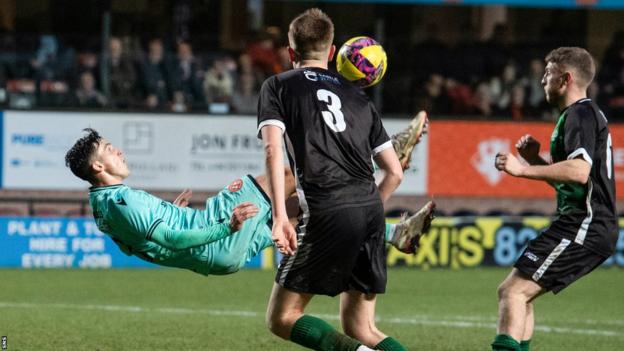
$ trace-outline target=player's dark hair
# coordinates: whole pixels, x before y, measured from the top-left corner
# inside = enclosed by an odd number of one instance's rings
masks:
[[[300,59],[304,60],[306,59],[321,60],[325,58],[326,52],[333,42],[334,32],[334,26],[332,20],[323,12],[317,8],[312,8],[307,10],[298,16],[290,23],[288,35],[291,48],[298,54]]]
[[[588,86],[594,78],[596,69],[594,60],[588,51],[579,47],[561,47],[551,51],[545,58],[546,63],[552,62],[563,69],[573,69],[579,74],[576,78],[580,80],[580,86]]]
[[[102,139],[98,132],[91,128],[87,128],[83,130],[88,133],[84,136],[76,141],[76,142],[65,155],[65,163],[68,168],[69,167],[73,174],[82,179],[91,183],[93,179],[90,169],[91,162]]]

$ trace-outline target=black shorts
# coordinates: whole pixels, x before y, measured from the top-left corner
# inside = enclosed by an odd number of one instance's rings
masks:
[[[527,247],[513,266],[537,283],[547,291],[551,291],[556,294],[578,279],[587,274],[603,263],[608,258],[590,250],[585,247],[574,242],[573,239],[566,239],[548,232],[544,232],[539,236],[529,242]]]
[[[384,293],[387,279],[386,268],[385,225],[383,206],[378,204],[337,209],[310,216],[308,223],[300,225],[297,229],[300,234],[297,252],[291,256],[284,256],[279,266],[275,281],[284,288],[298,292],[334,296],[349,290],[357,290],[364,293]]]

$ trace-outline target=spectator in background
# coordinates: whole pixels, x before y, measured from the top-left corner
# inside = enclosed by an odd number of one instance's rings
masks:
[[[40,43],[34,58],[31,62],[31,66],[35,72],[35,77],[38,81],[49,80],[53,81],[66,80],[69,70],[73,63],[72,50],[62,51],[58,39],[53,35],[42,35],[40,38]]]
[[[245,114],[255,115],[257,111],[259,93],[257,89],[257,83],[254,76],[247,73],[239,75],[238,79],[238,83],[233,93],[231,100],[231,105],[234,113]]]
[[[56,36],[52,35],[42,35],[40,38],[40,43],[35,56],[31,63],[36,83],[36,88],[38,95],[37,101],[39,106],[54,107],[61,106],[67,102],[69,88],[68,81],[73,63],[73,50],[62,50],[61,46]]]
[[[266,76],[268,76],[282,72],[282,61],[279,56],[272,36],[267,32],[262,32],[257,40],[248,45],[246,52],[250,57],[254,65]]]
[[[526,79],[526,102],[527,114],[536,117],[540,117],[543,111],[548,109],[548,105],[546,101],[541,81],[544,74],[544,65],[540,59],[535,58],[530,60],[528,77]]]
[[[96,90],[95,85],[95,79],[92,73],[88,71],[84,71],[86,72],[81,73],[79,86],[75,93],[77,105],[81,107],[88,107],[92,108],[99,107],[103,107],[107,105],[107,100],[105,96],[100,92]]]
[[[262,82],[267,77],[259,69],[254,66],[252,59],[250,55],[246,53],[242,53],[238,59],[238,69],[239,75],[248,74],[253,75],[257,82]]]
[[[487,117],[492,116],[492,97],[490,88],[488,82],[481,82],[477,84],[473,97],[473,105],[474,113],[480,116]]]
[[[511,115],[513,121],[518,121],[526,119],[525,94],[525,88],[522,82],[518,82],[512,86],[510,94],[510,103],[508,109],[508,111],[504,111],[504,114]]]
[[[451,114],[457,114],[464,115],[470,113],[472,109],[472,92],[469,86],[461,83],[456,80],[448,77],[445,81],[445,94],[449,97],[451,105]]]
[[[186,103],[198,108],[203,105],[202,88],[202,84],[201,80],[204,73],[199,62],[195,57],[190,43],[184,41],[177,44],[177,52],[172,71],[171,80],[173,93],[178,92],[182,94]]]
[[[501,75],[492,77],[490,81],[490,88],[494,103],[494,112],[499,114],[509,110],[509,106],[511,102],[512,89],[516,81],[517,70],[516,65],[512,62],[507,62],[503,68]]]
[[[133,104],[136,92],[136,81],[137,79],[134,64],[130,58],[124,54],[124,49],[121,40],[116,37],[112,37],[109,42],[109,46],[110,56],[108,62],[108,68],[110,83],[110,95],[112,108],[128,108]]]
[[[169,98],[170,85],[169,76],[170,71],[167,64],[164,54],[164,47],[161,39],[151,39],[148,45],[148,54],[141,64],[141,84],[144,94],[145,100],[145,104],[148,109],[155,109],[163,106],[168,102]]]
[[[99,76],[98,63],[99,62],[98,58],[98,54],[96,52],[89,50],[79,52],[77,60],[77,65],[75,68],[76,73],[75,77],[79,77],[82,73],[86,71],[90,72],[97,81]]]
[[[417,109],[425,110],[434,115],[446,114],[450,113],[450,103],[448,95],[446,94],[445,83],[445,79],[442,75],[433,73],[429,75],[428,79],[419,91],[418,95],[422,97],[421,102],[417,103]]]
[[[230,103],[234,88],[234,80],[232,76],[232,72],[227,67],[227,58],[219,58],[214,61],[212,65],[205,74],[203,85],[205,100],[208,106],[215,103]]]

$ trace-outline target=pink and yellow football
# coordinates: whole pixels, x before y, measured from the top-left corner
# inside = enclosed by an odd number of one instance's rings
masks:
[[[372,38],[364,36],[358,36],[350,39],[344,43],[338,52],[336,63],[338,72],[345,78],[350,81],[354,82],[365,88],[375,85],[381,80],[385,73],[387,68],[387,56],[382,46]]]

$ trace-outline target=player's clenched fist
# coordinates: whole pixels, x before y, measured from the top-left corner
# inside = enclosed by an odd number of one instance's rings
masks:
[[[232,230],[232,232],[236,232],[241,229],[244,221],[254,216],[258,213],[258,209],[253,203],[249,202],[245,202],[236,206],[233,210],[232,215],[230,221],[230,227]]]
[[[539,156],[540,147],[540,143],[534,138],[531,135],[527,134],[520,138],[516,144],[516,148],[521,156],[526,160],[530,162]]]
[[[511,153],[505,154],[498,153],[495,158],[495,167],[500,171],[504,171],[509,174],[513,176],[521,176],[523,170],[525,166]]]

